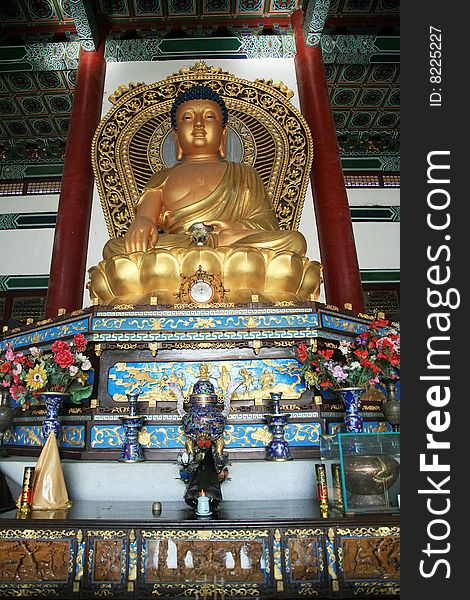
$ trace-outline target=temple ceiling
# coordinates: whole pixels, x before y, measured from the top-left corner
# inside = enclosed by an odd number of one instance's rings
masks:
[[[295,42],[289,18],[290,13],[300,6],[306,15],[304,33],[307,44],[321,44],[343,166],[349,170],[399,172],[399,104],[400,100],[399,69],[399,0],[3,0],[0,4],[0,179],[12,179],[61,173],[72,104],[80,48],[91,49],[96,41],[100,27],[106,24],[108,31],[105,53],[107,61],[201,58],[213,63],[218,58],[282,58],[295,56]]]

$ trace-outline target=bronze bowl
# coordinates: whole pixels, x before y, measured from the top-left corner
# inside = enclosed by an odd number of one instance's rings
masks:
[[[400,463],[390,455],[382,454],[380,455],[359,455],[348,456],[344,457],[344,465],[345,483],[347,490],[354,494],[365,495],[379,495],[390,488],[397,481],[400,471]]]

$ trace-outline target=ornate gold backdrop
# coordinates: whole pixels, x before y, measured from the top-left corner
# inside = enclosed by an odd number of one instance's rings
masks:
[[[128,87],[121,85],[109,99],[115,105],[99,123],[92,145],[92,162],[100,198],[110,237],[123,236],[134,217],[134,208],[142,189],[152,173],[168,165],[168,135],[170,131],[170,109],[176,95],[196,84],[208,85],[222,96],[229,110],[229,130],[240,150],[239,160],[255,167],[260,175],[274,206],[281,229],[298,229],[313,159],[313,143],[308,125],[298,110],[290,103],[293,93],[284,84],[261,79],[253,81],[238,78],[220,68],[207,66],[203,61],[188,69],[182,69],[163,80],[149,85],[142,83],[130,83]]]

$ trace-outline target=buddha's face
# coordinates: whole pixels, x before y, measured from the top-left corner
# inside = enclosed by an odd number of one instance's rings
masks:
[[[220,107],[216,102],[205,99],[198,99],[185,102],[178,107],[176,114],[177,131],[173,132],[177,148],[177,157],[180,161],[183,155],[189,157],[210,156],[220,154],[225,157],[225,146],[226,128],[222,128],[222,112]]]

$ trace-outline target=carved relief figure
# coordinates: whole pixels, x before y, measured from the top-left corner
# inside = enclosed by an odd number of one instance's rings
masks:
[[[317,570],[317,552],[315,540],[301,539],[290,540],[289,546],[290,552],[291,575],[293,580],[300,580],[311,579],[316,576]]]
[[[358,577],[369,578],[379,578],[394,579],[399,577],[400,559],[400,541],[397,537],[389,538],[365,538],[345,539],[342,544],[343,548],[343,561],[345,577],[353,579]]]
[[[68,554],[70,546],[68,541],[59,540],[47,541],[25,540],[2,540],[0,554],[0,581],[22,581],[26,582],[39,581],[66,581],[68,577]]]
[[[94,563],[94,579],[100,581],[119,581],[121,576],[122,540],[96,540],[95,544]]]

